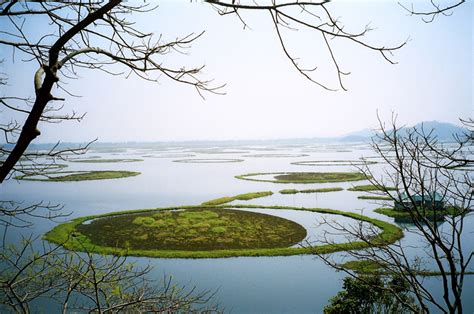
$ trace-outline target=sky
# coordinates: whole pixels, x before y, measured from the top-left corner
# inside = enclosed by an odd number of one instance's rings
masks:
[[[459,118],[473,117],[473,27],[474,5],[470,2],[463,4],[449,16],[440,16],[432,23],[425,23],[418,17],[410,16],[394,1],[338,1],[328,6],[349,30],[360,30],[368,22],[374,29],[367,37],[371,42],[383,45],[397,45],[409,38],[407,45],[395,54],[394,58],[398,63],[394,65],[385,62],[380,54],[344,41],[334,41],[333,51],[343,69],[352,73],[343,80],[348,91],[327,91],[307,80],[294,69],[281,48],[268,12],[252,12],[242,16],[251,29],[246,29],[235,15],[220,16],[208,3],[169,0],[158,2],[159,8],[147,14],[131,16],[139,27],[170,40],[180,36],[205,30],[205,34],[193,43],[187,55],[175,54],[166,56],[163,62],[179,65],[205,65],[203,79],[213,79],[216,85],[225,84],[224,95],[204,94],[204,101],[193,88],[163,78],[157,83],[144,81],[134,77],[112,76],[93,70],[80,71],[78,80],[68,81],[68,90],[82,97],[67,97],[63,111],[87,112],[82,122],[66,122],[59,124],[40,124],[41,135],[36,143],[63,142],[83,142],[97,138],[102,142],[263,139],[336,136],[377,126],[377,111],[382,120],[389,122],[392,114],[397,114],[399,123],[408,125],[434,120],[459,124]],[[285,31],[289,49],[307,67],[318,66],[317,79],[337,88],[336,73],[319,34],[302,31]],[[11,50],[0,48],[5,60],[1,70],[9,74],[9,85],[4,92],[32,96],[35,64],[21,62],[17,55],[13,64]],[[39,37],[47,28],[39,19],[29,29]],[[3,121],[9,119],[3,110],[0,117]]]

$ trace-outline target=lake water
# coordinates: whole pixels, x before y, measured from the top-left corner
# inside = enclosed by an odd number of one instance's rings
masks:
[[[346,191],[352,185],[367,184],[367,181],[315,184],[283,184],[240,180],[233,177],[241,174],[258,172],[325,171],[356,171],[350,166],[313,166],[291,165],[296,161],[346,160],[357,161],[362,156],[371,157],[375,155],[367,144],[334,143],[330,144],[292,145],[240,145],[220,147],[216,146],[176,146],[168,147],[150,144],[138,145],[131,147],[98,147],[79,157],[124,158],[142,158],[143,162],[109,163],[82,163],[64,162],[69,166],[63,171],[86,170],[117,170],[140,171],[142,175],[122,179],[76,182],[39,182],[10,180],[1,186],[1,199],[28,202],[45,201],[64,205],[64,210],[72,214],[66,219],[124,210],[200,204],[211,199],[244,193],[269,190],[275,192],[272,196],[246,201],[237,201],[232,204],[280,205],[287,206],[328,208],[361,213],[393,223],[393,219],[373,212],[381,203],[356,198],[364,193]],[[240,313],[320,313],[330,297],[334,296],[341,288],[344,274],[333,270],[316,257],[305,255],[284,257],[246,257],[215,259],[163,259],[130,257],[129,261],[142,265],[151,264],[154,268],[150,275],[157,279],[170,274],[176,284],[203,290],[216,291],[216,300],[227,312]],[[298,211],[272,210],[258,209],[259,212],[268,213],[296,221],[308,229],[308,241],[318,241],[326,227],[318,226],[323,217],[347,224],[352,222],[349,218]],[[33,228],[21,230],[9,235],[8,241],[16,241],[23,235],[33,233],[40,236],[55,226],[54,222],[42,220],[35,222]],[[337,186],[345,189],[339,192],[283,195],[277,192],[282,189],[307,189]],[[242,162],[219,163],[208,163],[172,162],[177,159],[242,159]],[[407,232],[402,242],[406,246],[419,246],[420,239],[415,233]],[[474,276],[468,276],[465,281],[464,296],[470,295],[474,290]],[[440,284],[440,278],[425,278],[425,285],[435,290]],[[474,249],[474,235],[469,233],[465,249],[470,252]],[[464,297],[467,312],[474,312],[474,302],[472,298]],[[466,218],[465,230],[471,232],[474,228],[473,216]],[[375,164],[370,167],[377,175],[383,168],[383,164]],[[409,249],[409,255],[423,254],[420,248]],[[334,236],[337,242],[344,241],[344,236]]]

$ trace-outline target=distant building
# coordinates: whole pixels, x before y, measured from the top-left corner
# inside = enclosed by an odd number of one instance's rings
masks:
[[[420,194],[414,194],[410,196],[417,207],[423,207],[426,209],[432,209],[437,210],[444,209],[445,207],[444,201],[442,196],[436,192],[431,193],[426,193],[422,195]],[[400,194],[399,199],[395,201],[395,209],[402,210],[408,208],[413,208],[413,204],[409,196],[404,192]]]

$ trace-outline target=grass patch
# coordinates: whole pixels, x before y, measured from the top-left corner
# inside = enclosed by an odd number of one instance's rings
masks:
[[[39,175],[24,175],[15,177],[16,180],[40,181],[55,182],[62,182],[81,181],[96,180],[115,179],[136,176],[142,173],[138,172],[126,171],[71,171],[69,172],[50,172]]]
[[[196,208],[183,211],[170,211],[144,212],[136,214],[120,215],[94,220],[87,224],[78,224],[75,228],[76,236],[85,237],[90,245],[102,247],[113,247],[132,250],[146,250],[207,251],[232,249],[285,248],[302,241],[306,236],[306,230],[300,225],[292,221],[279,217],[253,212],[220,208]]]
[[[384,270],[388,266],[384,263],[379,263],[375,261],[367,260],[359,260],[355,261],[349,261],[340,265],[342,268],[353,271],[360,274],[371,274],[375,273],[390,274],[390,271]],[[425,277],[430,276],[440,276],[443,274],[439,271],[421,270],[417,270],[413,269],[412,272],[417,275]],[[474,275],[474,271],[466,271],[464,275]],[[445,274],[450,275],[449,271]]]
[[[45,240],[61,245],[68,249],[80,251],[86,251],[105,254],[157,257],[166,258],[217,258],[241,256],[284,256],[306,254],[326,254],[341,251],[361,249],[373,246],[382,246],[391,244],[403,237],[403,232],[399,227],[383,221],[354,213],[330,209],[275,206],[237,205],[227,205],[223,207],[215,207],[216,210],[248,208],[294,210],[308,211],[328,214],[339,215],[370,223],[382,230],[377,236],[371,238],[369,242],[355,241],[346,243],[332,244],[310,247],[287,247],[265,248],[223,249],[206,250],[146,249],[132,249],[132,233],[125,234],[129,241],[123,243],[123,247],[118,247],[116,242],[109,246],[104,246],[94,243],[85,235],[77,231],[78,225],[87,226],[81,223],[94,219],[91,223],[102,220],[103,229],[96,233],[99,237],[107,228],[120,231],[116,225],[106,224],[108,218],[128,217],[149,216],[156,220],[156,215],[175,215],[170,211],[179,209],[194,210],[202,210],[202,206],[189,206],[142,210],[125,211],[101,215],[78,218],[55,227],[44,236]],[[228,230],[225,226],[213,225],[213,219],[206,219],[203,223],[208,224],[212,233],[220,233],[223,229],[211,229],[217,227],[224,227]],[[138,233],[136,237],[138,242],[148,237]],[[132,227],[133,223],[127,223],[128,228]],[[146,231],[148,227],[144,226],[140,229]],[[212,211],[206,206],[205,211]],[[248,231],[257,229],[252,227]],[[114,238],[108,237],[108,241]],[[164,219],[159,216],[160,220]],[[185,226],[181,224],[177,226]]]
[[[388,216],[394,218],[396,222],[411,222],[412,218],[409,212],[407,211],[396,210],[392,208],[376,208],[374,212]],[[459,214],[459,210],[453,207],[449,207],[445,209],[433,211],[434,210],[424,210],[423,215],[426,218],[430,220],[444,220],[444,217],[448,215],[455,215]],[[413,212],[414,214],[419,215],[419,212]]]
[[[374,161],[352,160],[318,160],[314,161],[304,161],[292,162],[291,165],[312,166],[359,166],[366,165],[375,164],[378,162]]]
[[[261,182],[282,183],[304,183],[302,184],[315,183],[342,182],[351,181],[366,180],[367,178],[363,173],[359,172],[277,172],[273,173],[251,173],[235,176],[235,178],[245,180]],[[263,175],[274,175],[274,180],[261,179],[257,179],[253,177],[262,176]]]
[[[282,189],[284,190],[280,190],[279,193],[282,194],[296,194],[300,192],[299,190],[295,189]]]
[[[345,269],[346,269],[354,271],[358,273],[366,273],[366,274],[379,272],[383,265],[374,261],[368,260],[357,260],[355,261],[349,261],[339,265]]]
[[[279,191],[280,194],[288,194],[307,193],[321,193],[332,192],[341,191],[344,189],[340,187],[326,187],[328,188],[309,189],[300,190],[294,189],[284,189]]]
[[[354,186],[350,188],[348,188],[348,191],[383,191],[384,189],[384,188],[389,191],[394,191],[398,190],[394,187],[384,187],[380,185],[376,185],[371,184],[367,185],[362,185]]]
[[[25,164],[27,163],[21,163],[18,167],[20,171],[25,172],[31,171],[34,172],[48,171],[62,169],[68,167],[66,164],[50,163],[51,164],[45,163],[31,163]]]
[[[213,158],[205,159],[192,158],[188,159],[185,159],[173,160],[173,162],[182,163],[227,163],[242,162],[245,160],[241,159],[225,159]]]
[[[387,196],[384,196],[368,195],[357,196],[358,199],[367,200],[375,200],[388,201],[392,201],[392,198]]]
[[[273,195],[273,192],[269,191],[264,191],[262,192],[256,192],[241,194],[232,197],[228,197],[228,196],[215,199],[202,203],[202,205],[212,206],[225,204],[236,200],[249,200],[263,197]]]
[[[135,162],[140,162],[144,160],[142,159],[122,159],[116,158],[118,159],[80,159],[70,160],[70,162],[81,163],[116,163]]]

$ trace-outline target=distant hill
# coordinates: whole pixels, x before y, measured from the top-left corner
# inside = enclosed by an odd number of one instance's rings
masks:
[[[427,121],[425,122],[419,123],[415,126],[417,129],[422,130],[426,133],[428,133],[433,129],[433,134],[440,140],[453,140],[453,134],[461,135],[465,134],[468,130],[466,129],[450,123],[434,121]]]
[[[346,142],[347,142],[368,141],[378,133],[375,130],[366,128],[362,130],[354,132],[349,133],[339,138],[339,140]]]
[[[426,121],[418,123],[414,126],[402,128],[399,132],[402,136],[404,134],[404,130],[415,127],[420,131],[424,130],[423,131],[427,134],[433,131],[432,135],[437,137],[440,141],[450,141],[454,139],[453,134],[462,135],[466,133],[467,129],[453,124],[451,123],[435,121]],[[378,133],[374,130],[368,129],[364,129],[356,132],[352,132],[338,138],[339,140],[344,141],[368,141]]]

